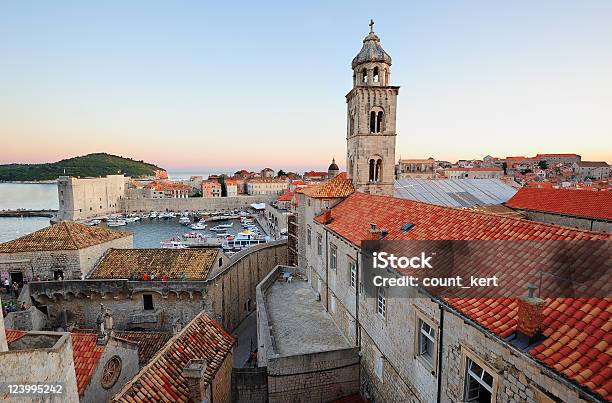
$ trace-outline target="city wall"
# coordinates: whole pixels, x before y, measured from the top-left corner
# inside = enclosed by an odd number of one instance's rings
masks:
[[[247,207],[253,203],[270,203],[278,196],[271,196],[261,195],[258,196],[212,197],[208,198],[202,197],[195,197],[183,199],[179,198],[175,199],[168,198],[166,199],[122,199],[120,205],[120,211],[136,212],[167,211],[203,211],[207,212],[227,210],[232,210]]]

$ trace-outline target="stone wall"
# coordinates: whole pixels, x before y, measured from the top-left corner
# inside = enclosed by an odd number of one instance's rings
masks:
[[[236,403],[268,403],[267,372],[265,367],[261,368],[234,368],[232,371],[232,389],[233,401]]]
[[[232,367],[233,357],[231,353],[226,356],[226,357],[216,373],[212,383],[212,395],[211,402],[220,403],[228,403],[232,402]]]
[[[0,353],[0,378],[3,382],[20,384],[26,380],[30,383],[43,384],[62,384],[62,395],[58,397],[57,401],[66,401],[75,402],[79,400],[73,360],[73,350],[70,335],[50,332],[31,332],[28,337],[53,337],[56,341],[53,345],[41,348],[5,351]],[[20,402],[39,402],[40,397],[21,397]],[[11,401],[5,390],[0,395],[0,401]]]
[[[358,347],[316,353],[272,358],[268,359],[268,397],[270,403],[279,402],[327,402],[359,392],[359,362]]]
[[[120,211],[119,204],[125,195],[125,184],[126,178],[122,175],[109,175],[105,177],[91,178],[77,178],[65,176],[59,176],[58,181],[59,210],[57,217],[58,220],[76,220],[105,215]]]
[[[573,228],[577,228],[585,230],[597,231],[610,233],[612,230],[612,222],[603,220],[599,221],[586,218],[573,217],[564,215],[531,211],[526,211],[528,219],[535,221],[563,226]]]
[[[230,197],[210,198],[196,197],[184,199],[123,199],[120,204],[121,206],[121,211],[135,212],[168,211],[215,211],[232,210],[247,207],[253,203],[268,203],[274,201],[277,196],[269,196],[262,195],[258,196],[242,196]]]
[[[32,330],[36,331],[41,330],[47,327],[47,316],[35,307],[31,305],[26,311],[18,311],[9,313],[4,320],[5,327],[8,329],[23,330]]]

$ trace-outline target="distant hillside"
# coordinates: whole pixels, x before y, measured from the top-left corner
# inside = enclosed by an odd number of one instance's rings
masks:
[[[153,176],[156,169],[162,169],[155,165],[143,162],[104,153],[96,153],[67,159],[52,163],[34,164],[12,164],[0,165],[0,181],[24,181],[53,180],[63,175],[87,177],[88,176],[101,176],[120,173],[135,177],[142,176]]]

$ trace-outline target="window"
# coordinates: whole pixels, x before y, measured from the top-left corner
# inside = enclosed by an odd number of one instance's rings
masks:
[[[368,74],[366,69],[363,69],[362,74],[362,79],[363,83],[367,83],[368,81]]]
[[[122,362],[120,356],[114,356],[105,363],[103,370],[101,381],[101,386],[105,389],[109,389],[113,387],[116,383],[121,373],[122,366]]]
[[[223,259],[221,256],[218,260],[218,264],[220,268],[221,267],[223,263]]]
[[[317,234],[317,254],[320,256],[322,256],[322,238],[321,234]]]
[[[377,377],[382,381],[383,379],[383,360],[384,358],[382,356],[378,356],[375,361],[375,372]]]
[[[465,389],[465,402],[472,402],[483,403],[492,402],[493,394],[493,376],[470,358],[466,357]]]
[[[334,272],[337,268],[337,248],[334,244],[330,245],[330,262],[329,262],[331,270],[334,270]]]
[[[386,316],[386,295],[385,290],[382,286],[378,288],[377,297],[377,313],[383,318],[387,317]]]
[[[154,309],[153,302],[153,298],[152,294],[143,294],[143,306],[144,310],[152,310]]]
[[[356,286],[356,279],[357,275],[356,268],[356,264],[354,260],[349,257],[348,265],[349,269],[349,283],[350,287],[355,288]]]
[[[422,357],[430,366],[434,367],[435,359],[435,346],[436,348],[435,332],[434,328],[430,326],[430,324],[418,317],[417,350],[416,355]]]
[[[372,111],[370,113],[370,133],[376,133],[376,112]]]
[[[307,243],[309,247],[311,244],[312,231],[310,225],[308,225],[307,228]]]
[[[382,130],[383,117],[383,113],[384,112],[380,111],[377,113],[376,124],[376,133],[380,133]]]
[[[379,71],[378,67],[375,67],[373,71],[373,82],[379,82]]]

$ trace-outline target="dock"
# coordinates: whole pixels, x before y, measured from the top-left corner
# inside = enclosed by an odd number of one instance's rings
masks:
[[[51,218],[55,216],[58,210],[45,209],[41,210],[20,209],[18,210],[4,210],[0,211],[0,217],[47,217]]]

